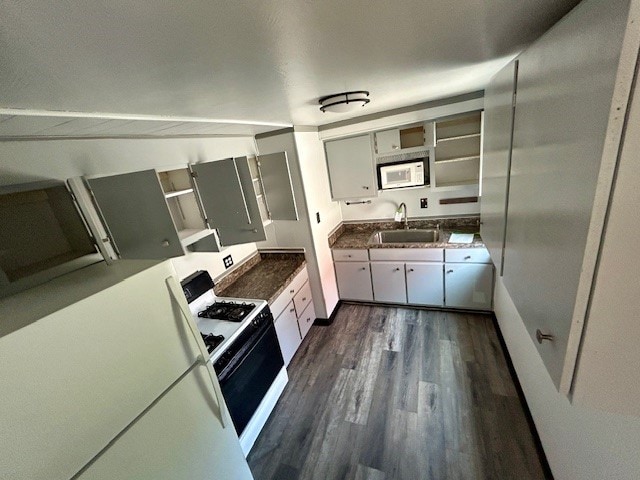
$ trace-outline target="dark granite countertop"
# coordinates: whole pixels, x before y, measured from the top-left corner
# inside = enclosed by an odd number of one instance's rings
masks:
[[[330,248],[335,249],[358,249],[381,248],[476,248],[485,246],[477,232],[479,217],[467,217],[462,219],[421,220],[408,222],[411,229],[426,229],[440,227],[440,238],[438,242],[424,243],[399,243],[369,244],[368,240],[375,231],[402,229],[402,223],[392,221],[343,224],[329,240]],[[448,243],[451,233],[475,233],[473,242],[469,244]]]
[[[306,266],[304,253],[261,253],[257,256],[257,260],[251,259],[249,267],[230,279],[225,278],[218,285],[221,289],[215,288],[216,295],[226,297],[262,299],[272,303],[284,289],[287,284]]]

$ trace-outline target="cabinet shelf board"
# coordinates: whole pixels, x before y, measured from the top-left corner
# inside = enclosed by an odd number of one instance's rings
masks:
[[[444,142],[459,140],[470,138],[475,138],[480,137],[481,133],[479,132],[477,133],[476,133],[461,135],[452,136],[440,138],[437,139],[437,143]]]
[[[215,231],[211,229],[185,229],[179,231],[178,234],[179,237],[183,246],[187,246],[192,244],[203,238],[204,238],[212,234]]]
[[[480,182],[476,179],[474,180],[464,180],[449,182],[442,183],[438,182],[436,182],[436,187],[448,187],[461,186],[472,185],[476,185]]]
[[[193,193],[193,188],[189,188],[185,189],[172,191],[168,191],[164,193],[165,198],[170,198],[179,196],[191,193]]]
[[[435,163],[437,164],[441,164],[452,163],[470,161],[475,160],[479,160],[481,156],[477,155],[472,156],[456,157],[451,158],[437,159],[436,157]]]

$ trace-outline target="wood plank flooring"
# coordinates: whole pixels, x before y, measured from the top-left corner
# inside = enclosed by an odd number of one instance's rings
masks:
[[[256,480],[337,479],[379,480],[456,479],[545,479],[527,421],[508,370],[490,315],[457,313],[350,304],[343,303],[331,327],[313,327],[289,367],[289,384],[247,459]]]

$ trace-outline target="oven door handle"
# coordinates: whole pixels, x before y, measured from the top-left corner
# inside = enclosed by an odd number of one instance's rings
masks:
[[[194,323],[192,316],[185,303],[184,294],[176,279],[172,276],[165,278],[165,280],[172,298],[178,306],[193,338],[200,351],[200,365],[205,367],[209,375],[218,406],[219,410],[219,419],[223,428],[226,428],[228,422],[225,414],[226,407],[220,386],[211,362],[209,360],[209,354],[202,340],[201,334]]]

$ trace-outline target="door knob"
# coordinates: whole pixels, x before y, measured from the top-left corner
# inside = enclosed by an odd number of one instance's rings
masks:
[[[536,329],[536,338],[539,344],[541,344],[545,340],[550,341],[554,341],[554,336],[551,334],[544,334],[540,329]]]

